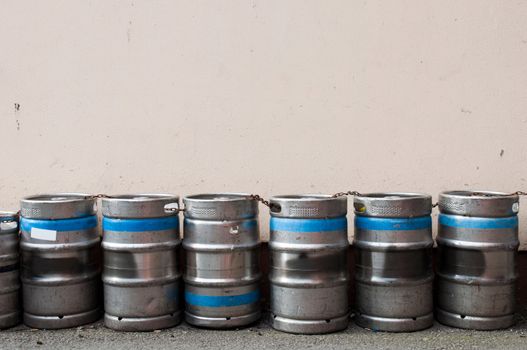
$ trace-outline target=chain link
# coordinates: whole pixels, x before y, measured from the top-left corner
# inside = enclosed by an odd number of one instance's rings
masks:
[[[271,210],[274,208],[278,209],[279,207],[278,205],[271,203],[269,202],[271,201],[266,200],[259,195],[257,194],[252,194],[248,197],[252,200],[254,200],[259,202],[270,208]]]
[[[361,193],[357,191],[349,191],[345,192],[340,192],[336,193],[333,195],[331,196],[334,198],[345,196],[361,196]]]
[[[526,196],[527,194],[527,192],[523,191],[517,191],[511,194],[521,196]]]
[[[113,197],[105,194],[96,194],[94,195],[90,195],[85,197],[85,199],[94,199],[107,198],[111,198]]]

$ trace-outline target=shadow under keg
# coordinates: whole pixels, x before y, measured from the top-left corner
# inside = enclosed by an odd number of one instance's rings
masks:
[[[179,263],[180,241],[178,212],[179,208],[179,197],[167,194],[138,194],[136,195],[120,195],[102,199],[104,267],[102,277],[104,285],[105,326],[114,330],[129,331],[146,331],[172,327],[181,321],[181,273]]]
[[[348,325],[349,314],[348,295],[348,272],[347,257],[349,244],[347,236],[347,198],[343,197],[335,198],[329,195],[286,195],[272,197],[270,201],[271,207],[270,234],[270,298],[271,310],[270,321],[273,328],[284,332],[310,334],[334,332],[345,329]]]
[[[19,233],[18,218],[16,213],[4,212],[0,212],[0,329],[12,327],[20,323],[21,319],[20,300],[19,296],[20,292],[19,271]]]
[[[21,275],[23,295],[24,323],[30,327],[36,328],[53,329],[73,327],[96,321],[101,316],[101,283],[100,278],[101,264],[100,238],[97,230],[96,199],[84,194],[61,194],[39,195],[21,199],[21,245],[22,260]]]
[[[361,327],[381,331],[399,332],[416,331],[433,326],[433,289],[432,250],[433,245],[431,212],[432,208],[430,195],[411,193],[372,193],[354,196],[355,220],[355,229],[354,248],[355,254],[356,322]]]
[[[450,191],[441,193],[439,197],[439,229],[437,239],[439,253],[436,316],[439,322],[449,326],[468,329],[489,330],[506,328],[514,325],[516,268],[517,249],[519,245],[518,236],[518,196],[504,193],[481,191],[477,192],[467,191]]]
[[[188,196],[183,199],[185,206],[184,235],[183,243],[186,259],[184,278],[185,284],[185,320],[192,325],[210,328],[230,328],[250,325],[261,318],[260,291],[259,242],[258,215],[258,203],[247,194],[224,193],[226,194],[205,194]]]

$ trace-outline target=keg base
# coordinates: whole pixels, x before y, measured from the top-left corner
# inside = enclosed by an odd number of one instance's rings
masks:
[[[281,317],[271,314],[270,317],[270,323],[273,328],[277,330],[289,333],[304,334],[320,334],[336,332],[346,329],[348,327],[349,319],[349,313],[342,317],[326,320],[301,320]]]
[[[102,313],[102,309],[98,308],[84,313],[60,316],[47,316],[35,315],[24,312],[23,319],[24,324],[31,328],[46,329],[58,329],[75,327],[94,322],[100,318]]]
[[[199,327],[219,329],[226,329],[247,326],[259,320],[261,316],[261,312],[257,310],[257,312],[246,315],[227,318],[222,318],[206,317],[198,316],[185,311],[185,321],[191,325]]]
[[[110,315],[105,312],[104,319],[104,323],[107,328],[119,331],[151,331],[173,327],[177,325],[181,322],[181,311],[180,311],[169,314],[155,317],[135,318],[137,317],[121,317]]]
[[[466,329],[483,330],[494,330],[508,328],[514,325],[514,314],[498,317],[481,317],[477,316],[461,315],[448,312],[438,308],[436,310],[436,317],[439,322],[447,326]]]
[[[361,327],[375,331],[396,332],[410,332],[422,330],[431,327],[434,321],[433,313],[430,314],[413,318],[389,318],[373,316],[361,314],[357,314],[355,318],[355,323]]]
[[[18,325],[21,321],[21,313],[17,311],[9,314],[1,315],[0,316],[0,329],[4,329],[12,327]]]

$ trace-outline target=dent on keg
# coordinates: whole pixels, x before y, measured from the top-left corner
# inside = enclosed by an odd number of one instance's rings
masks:
[[[414,331],[433,326],[433,287],[432,250],[433,244],[431,215],[432,205],[430,195],[416,193],[371,193],[354,196],[355,224],[354,250],[355,254],[356,324],[373,330],[399,332]]]
[[[30,327],[51,329],[73,327],[96,321],[101,316],[101,283],[100,278],[101,264],[100,238],[97,230],[96,199],[86,194],[62,193],[32,196],[21,199],[21,250],[22,256],[21,275],[23,295],[24,323]]]
[[[506,328],[514,324],[517,250],[519,245],[518,234],[518,205],[519,199],[517,195],[498,192],[482,191],[447,191],[439,195],[439,229],[437,239],[439,254],[439,260],[437,268],[437,318],[439,322],[450,326],[469,329],[488,330]]]
[[[334,332],[347,328],[349,315],[348,296],[348,270],[347,259],[349,244],[347,236],[347,199],[343,197],[335,198],[329,195],[308,195],[288,195],[272,197],[270,201],[271,206],[270,237],[270,284],[271,312],[270,321],[273,328],[287,332],[308,334]]]
[[[136,195],[117,195],[102,199],[104,268],[102,277],[104,284],[105,325],[112,329],[126,331],[145,331],[171,327],[177,325],[181,319],[181,297],[182,287],[180,263],[180,241],[178,212],[179,206],[179,197],[168,194],[138,194]]]
[[[258,320],[261,314],[260,295],[259,237],[258,220],[258,203],[247,194],[220,193],[218,194],[204,194],[188,196],[183,199],[185,206],[184,235],[183,244],[186,255],[186,263],[184,275],[185,287],[185,320],[192,325],[210,328],[230,328],[248,325]]]
[[[20,291],[19,272],[19,252],[18,217],[16,213],[6,212],[0,212],[0,329],[8,328],[19,324],[21,320],[21,316],[19,295]]]

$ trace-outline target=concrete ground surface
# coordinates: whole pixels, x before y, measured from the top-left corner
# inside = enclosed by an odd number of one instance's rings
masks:
[[[351,321],[347,331],[324,335],[295,335],[274,331],[265,320],[254,326],[242,329],[225,331],[217,331],[194,328],[184,323],[171,329],[151,332],[115,332],[104,327],[102,321],[73,329],[57,330],[36,330],[21,325],[8,330],[0,331],[0,349],[86,349],[90,348],[109,349],[127,349],[160,348],[183,349],[210,349],[227,348],[232,350],[243,349],[271,349],[275,348],[306,349],[419,349],[527,349],[527,313],[525,309],[517,315],[518,323],[510,329],[495,331],[472,331],[450,328],[437,323],[431,328],[423,331],[411,333],[394,333],[374,332],[360,328]]]

